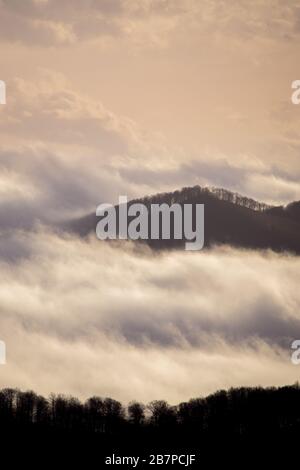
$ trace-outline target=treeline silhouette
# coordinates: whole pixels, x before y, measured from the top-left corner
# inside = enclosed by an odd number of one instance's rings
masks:
[[[227,391],[222,390],[203,398],[198,398],[172,406],[163,400],[155,400],[146,405],[138,402],[132,402],[125,408],[120,402],[110,398],[91,397],[83,403],[76,398],[62,395],[50,395],[49,399],[30,391],[21,391],[17,389],[5,388],[0,391],[0,424],[2,428],[8,425],[22,426],[26,425],[55,428],[70,431],[76,430],[86,432],[110,434],[124,432],[133,427],[143,428],[147,427],[181,429],[187,430],[192,429],[198,432],[223,431],[241,435],[260,429],[300,429],[300,386],[297,384],[280,388],[233,388]]]
[[[231,456],[242,452],[249,452],[249,447],[255,451],[269,448],[267,443],[272,442],[271,450],[273,457],[278,445],[278,449],[294,448],[300,437],[300,385],[296,384],[279,388],[233,388],[227,391],[222,390],[203,398],[196,398],[173,407],[163,400],[153,401],[146,405],[138,402],[132,402],[125,408],[120,402],[110,398],[92,397],[83,402],[73,397],[53,394],[46,398],[31,391],[21,391],[17,389],[5,388],[0,391],[0,433],[2,448],[15,447],[22,449],[22,457],[36,446],[66,453],[74,459],[82,458],[86,460],[95,456],[100,460],[110,453],[116,450],[126,455],[145,455],[150,452],[185,452],[189,449],[199,451],[203,458],[215,459],[222,454],[213,454],[216,447],[224,455],[229,452]]]

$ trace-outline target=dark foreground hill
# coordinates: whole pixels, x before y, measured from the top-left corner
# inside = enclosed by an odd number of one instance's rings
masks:
[[[273,207],[267,205],[226,190],[213,188],[211,189],[197,186],[190,188],[183,188],[182,190],[168,193],[163,193],[129,202],[129,205],[139,201],[146,205],[167,203],[169,205],[176,203],[181,204],[205,204],[205,247],[224,244],[236,247],[255,249],[269,249],[279,252],[287,251],[296,254],[300,254],[300,202],[294,202],[285,207],[281,206]],[[95,232],[96,225],[99,219],[94,213],[84,217],[65,224],[64,228],[72,231],[83,237]],[[185,240],[175,240],[171,236],[170,240],[150,240],[146,241],[154,249],[172,248],[183,248]]]
[[[259,469],[264,463],[269,469],[274,461],[286,469],[289,462],[297,463],[297,458],[300,434],[300,387],[296,385],[279,388],[239,388],[219,391],[205,398],[194,399],[172,407],[164,401],[153,401],[147,406],[133,401],[126,409],[117,401],[107,398],[92,397],[83,403],[75,398],[58,395],[47,399],[32,392],[23,392],[13,389],[5,389],[0,392],[0,431],[2,460],[8,455],[11,468],[16,460],[23,464],[38,464],[40,469],[51,464],[51,468],[71,467],[71,463],[81,464],[85,468],[106,468],[105,460],[113,455],[141,457],[137,468],[152,468],[151,456],[172,455],[195,455],[194,468],[207,468],[216,463],[239,463],[242,469],[246,462]],[[173,464],[165,461],[161,466],[183,467],[179,463]],[[134,468],[131,464],[123,468]]]

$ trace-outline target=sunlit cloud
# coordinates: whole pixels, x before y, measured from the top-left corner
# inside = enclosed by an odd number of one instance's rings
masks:
[[[2,261],[0,268],[1,332],[7,343],[8,364],[1,370],[1,386],[7,383],[39,389],[45,393],[62,390],[75,394],[107,393],[124,400],[135,398],[149,399],[159,396],[173,400],[184,399],[234,384],[263,384],[291,382],[296,380],[297,370],[290,364],[290,343],[300,332],[299,312],[300,300],[297,288],[298,258],[270,253],[254,253],[226,248],[199,253],[193,256],[186,252],[172,252],[153,256],[149,250],[126,243],[122,245],[60,236],[41,231],[33,234],[20,233],[15,235],[15,250],[19,249],[20,257],[14,260]],[[135,397],[127,384],[138,383],[134,389]]]

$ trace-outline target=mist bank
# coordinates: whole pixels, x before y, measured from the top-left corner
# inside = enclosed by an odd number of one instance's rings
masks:
[[[41,393],[62,392],[82,397],[94,394],[112,396],[123,401],[134,399],[145,401],[161,398],[174,402],[214,391],[219,388],[244,385],[277,385],[296,382],[299,371],[290,361],[292,340],[300,338],[298,273],[300,268],[300,258],[288,255],[240,250],[224,247],[195,253],[171,251],[158,254],[146,247],[127,242],[121,244],[54,234],[42,230],[34,233],[26,232],[15,233],[10,242],[18,245],[23,255],[13,261],[2,259],[0,265],[0,331],[7,348],[7,364],[1,367],[0,385],[34,389]]]

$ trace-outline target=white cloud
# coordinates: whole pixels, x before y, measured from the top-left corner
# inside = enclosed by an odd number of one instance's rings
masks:
[[[219,249],[200,253],[193,256],[186,252],[173,252],[156,256],[127,244],[120,246],[95,240],[85,241],[40,232],[35,234],[21,233],[14,236],[23,257],[10,264],[2,261],[0,268],[1,330],[2,339],[7,342],[7,365],[1,369],[0,385],[14,385],[33,388],[44,393],[61,391],[86,396],[93,393],[111,395],[122,400],[166,398],[173,402],[233,385],[278,384],[296,381],[298,371],[290,362],[290,342],[300,335],[299,311],[300,299],[297,288],[298,258],[268,253],[253,253],[228,249]]]

